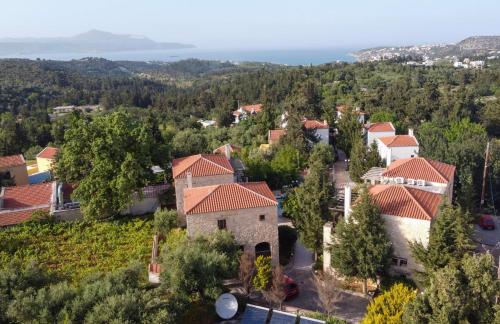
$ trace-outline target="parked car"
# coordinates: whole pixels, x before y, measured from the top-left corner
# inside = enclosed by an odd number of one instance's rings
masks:
[[[286,294],[285,300],[289,300],[294,298],[295,297],[299,294],[299,290],[298,286],[293,279],[287,276],[283,276],[285,277],[285,284],[284,288],[285,296]]]
[[[479,225],[482,229],[487,230],[494,230],[495,228],[495,223],[491,215],[483,215],[480,217],[479,224]]]

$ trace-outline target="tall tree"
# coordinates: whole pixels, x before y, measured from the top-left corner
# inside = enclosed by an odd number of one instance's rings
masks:
[[[338,120],[337,127],[339,133],[337,137],[340,148],[349,156],[354,145],[361,137],[362,126],[358,119],[358,115],[354,108],[351,107],[347,110],[343,112],[342,117]]]
[[[371,197],[366,188],[363,188],[360,195],[360,199],[353,208],[351,213],[346,221],[340,221],[335,230],[333,243],[331,249],[332,266],[342,275],[363,279],[363,291],[367,294],[367,280],[370,279],[374,280],[379,276],[385,272],[391,252],[391,244],[386,234],[381,216],[378,207],[373,204]]]

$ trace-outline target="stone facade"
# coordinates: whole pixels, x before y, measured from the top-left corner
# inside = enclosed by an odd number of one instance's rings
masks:
[[[278,237],[277,206],[265,207],[242,209],[208,213],[186,215],[187,227],[187,233],[189,237],[195,237],[199,235],[208,235],[218,230],[218,220],[226,220],[226,229],[233,234],[237,243],[243,246],[244,251],[248,251],[255,255],[255,246],[260,243],[265,242],[270,243],[272,262],[276,266],[279,262],[279,244]],[[261,215],[265,218],[261,221]]]
[[[235,183],[234,174],[224,174],[222,175],[209,176],[201,177],[192,177],[192,188],[198,187],[215,185],[227,183]],[[183,226],[187,223],[184,215],[183,205],[184,193],[184,189],[188,187],[187,182],[187,178],[178,178],[174,180],[176,200],[176,205],[179,216],[179,221],[181,226]]]
[[[429,233],[431,225],[431,221],[383,214],[384,226],[387,234],[392,244],[392,252],[394,257],[406,259],[407,261],[407,266],[392,265],[391,269],[393,272],[407,275],[411,275],[416,270],[423,270],[422,266],[416,262],[411,253],[409,242],[421,242],[424,246],[428,246],[429,237]]]

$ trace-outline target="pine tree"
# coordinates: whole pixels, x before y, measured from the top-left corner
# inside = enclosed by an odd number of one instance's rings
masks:
[[[337,226],[335,230],[334,244],[331,247],[332,266],[342,275],[356,277],[363,279],[363,291],[367,293],[367,279],[374,279],[385,272],[391,252],[391,244],[385,231],[378,207],[372,203],[372,199],[366,188],[362,188],[359,202],[355,205],[347,221],[341,221]]]

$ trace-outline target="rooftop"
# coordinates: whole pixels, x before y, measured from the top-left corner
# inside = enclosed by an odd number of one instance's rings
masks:
[[[385,177],[402,177],[406,179],[421,179],[429,182],[444,183],[448,183],[453,179],[456,167],[455,166],[437,161],[431,160],[421,157],[413,157],[415,158],[400,159],[393,162],[390,165],[381,175]]]
[[[50,147],[46,147],[37,155],[37,159],[38,158],[55,159],[56,156],[59,151],[59,149],[58,148]]]
[[[271,141],[278,141],[281,137],[285,135],[286,131],[287,130],[281,129],[275,129],[273,130],[269,130],[268,136],[268,140]]]
[[[250,182],[248,183],[232,183],[186,189],[184,192],[184,208],[186,214],[197,214],[214,212],[263,207],[276,206],[277,203],[271,190],[265,182]]]
[[[185,178],[187,172],[191,172],[193,177],[198,177],[228,174],[234,174],[234,170],[226,156],[219,154],[197,154],[199,155],[194,155],[177,159],[172,162],[172,171],[174,179],[181,178]]]
[[[8,156],[1,156],[0,159],[0,168],[12,167],[17,166],[25,165],[25,161],[23,156],[20,154],[16,155]]]
[[[431,220],[436,217],[442,200],[442,195],[438,193],[434,193],[414,188],[406,187],[402,185],[376,185],[369,188],[369,191],[375,204],[379,206],[381,214],[404,217],[425,220]]]
[[[215,154],[225,154],[225,149],[226,145],[228,145],[230,153],[236,152],[239,153],[241,152],[241,147],[236,145],[231,144],[225,144],[217,148],[212,152]]]
[[[396,136],[391,136],[377,138],[386,146],[389,147],[404,147],[415,146],[419,146],[417,140],[414,136],[406,135],[394,135]]]
[[[310,120],[306,119],[304,122],[304,127],[307,129],[328,129],[329,127],[327,121],[323,122],[316,120]]]
[[[250,105],[240,106],[240,110],[241,109],[249,113],[258,113],[262,111],[262,104],[252,104],[254,105]]]
[[[372,123],[368,125],[367,126],[368,132],[388,132],[395,131],[395,129],[392,123],[390,122],[379,122],[375,123]]]
[[[0,211],[0,226],[6,226],[20,223],[28,219],[35,210],[49,210],[51,202],[53,189],[53,183],[41,183],[43,184],[17,186],[11,187],[5,187],[3,191],[3,196],[0,198],[3,202]]]

